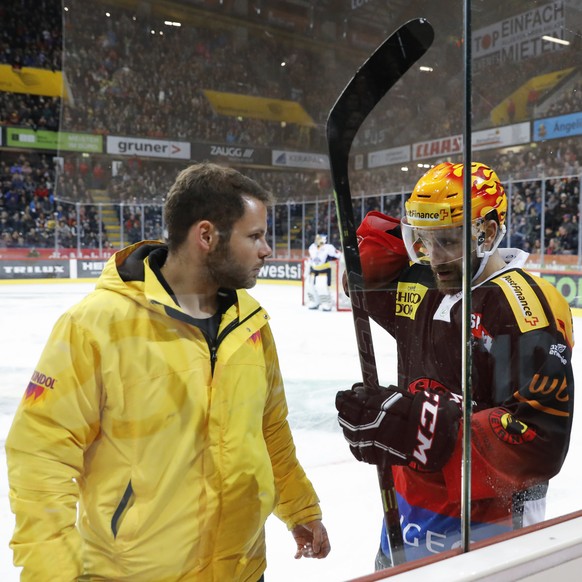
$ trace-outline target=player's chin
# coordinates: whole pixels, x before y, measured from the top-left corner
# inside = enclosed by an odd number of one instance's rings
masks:
[[[439,291],[443,294],[448,295],[454,295],[461,291],[462,287],[459,283],[458,285],[444,284],[437,283],[437,287]]]
[[[456,293],[462,289],[462,282],[459,277],[459,272],[454,269],[449,269],[442,267],[438,267],[433,269],[437,287],[440,291],[446,294],[452,294]]]

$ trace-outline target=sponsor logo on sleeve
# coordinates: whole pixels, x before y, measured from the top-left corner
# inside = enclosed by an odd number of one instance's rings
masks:
[[[546,327],[550,324],[549,323],[542,306],[537,296],[529,284],[522,275],[514,271],[510,271],[494,279],[494,282],[501,287],[506,297],[515,317],[521,332],[526,332]]]
[[[45,393],[47,389],[52,390],[56,384],[56,378],[48,376],[36,370],[35,370],[25,392],[24,399],[29,402],[34,402],[41,398]]]
[[[570,398],[568,382],[566,376],[550,377],[546,375],[534,374],[531,379],[530,383],[525,387],[518,391],[514,392],[514,396],[518,401],[527,403],[535,409],[547,414],[564,417],[569,417],[571,413],[569,407],[566,403],[570,403]]]
[[[420,391],[432,390],[440,394],[446,394],[451,393],[443,384],[436,380],[429,378],[423,377],[417,379],[410,383],[408,388],[411,393],[415,394]]]

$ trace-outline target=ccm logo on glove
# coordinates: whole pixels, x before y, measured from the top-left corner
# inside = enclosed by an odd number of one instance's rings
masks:
[[[422,407],[420,415],[420,421],[417,436],[417,443],[412,455],[421,465],[425,466],[428,460],[428,455],[434,439],[434,433],[439,411],[439,396],[433,393],[425,392],[426,398],[422,403]]]
[[[336,407],[338,411],[338,420],[352,453],[358,460],[377,465],[409,465],[417,470],[436,471],[443,467],[451,455],[456,442],[461,412],[459,407],[448,395],[426,390],[412,394],[392,386],[373,390],[364,390],[362,384],[355,384],[351,390],[337,392]]]

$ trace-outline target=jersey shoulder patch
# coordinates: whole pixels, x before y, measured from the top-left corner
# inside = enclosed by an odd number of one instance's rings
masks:
[[[491,281],[501,288],[511,308],[517,323],[522,333],[543,328],[548,326],[549,322],[542,304],[528,280],[519,271],[507,271],[496,277]]]

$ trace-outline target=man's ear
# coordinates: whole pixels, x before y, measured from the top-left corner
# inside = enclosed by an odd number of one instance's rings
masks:
[[[485,243],[490,249],[493,244],[495,240],[500,227],[498,223],[494,220],[487,220],[485,226]]]
[[[190,243],[195,245],[195,247],[202,251],[207,252],[214,249],[218,243],[219,233],[213,223],[207,220],[202,220],[192,226],[189,232],[188,238]]]

